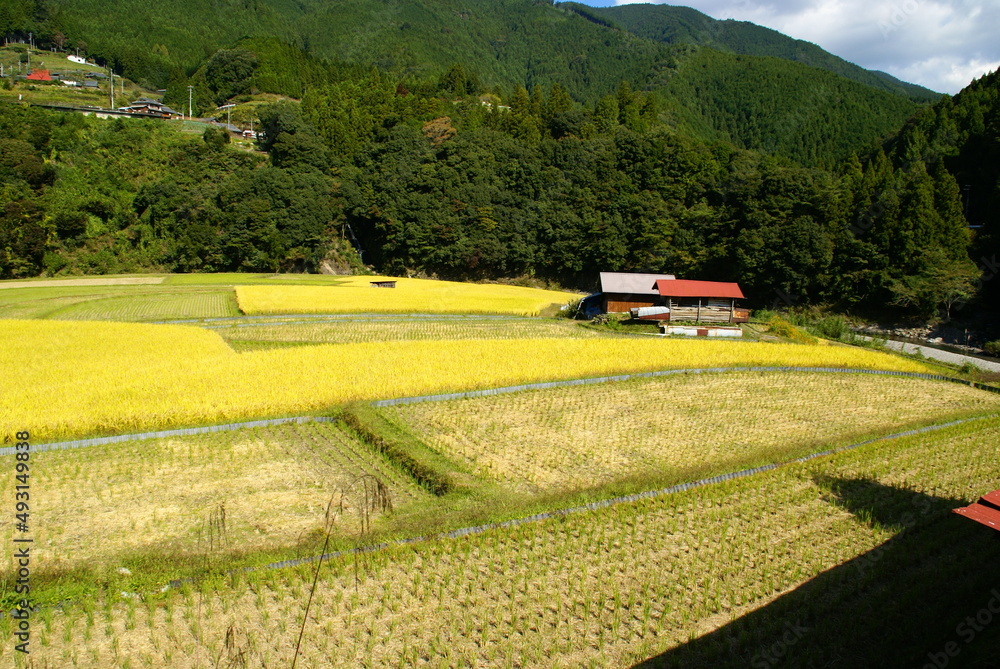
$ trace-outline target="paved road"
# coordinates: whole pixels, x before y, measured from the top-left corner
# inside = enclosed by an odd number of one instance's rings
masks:
[[[942,350],[935,348],[891,340],[887,340],[885,344],[886,348],[911,354],[919,351],[924,357],[954,364],[961,365],[968,362],[984,370],[994,372],[1000,372],[1000,363],[983,360],[978,358]]]

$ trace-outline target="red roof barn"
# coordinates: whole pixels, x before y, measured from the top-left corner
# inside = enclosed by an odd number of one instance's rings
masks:
[[[735,305],[736,300],[745,298],[738,284],[734,283],[675,279],[656,281],[657,290],[669,312],[669,321],[728,322],[746,322],[750,317],[747,309],[738,309]]]

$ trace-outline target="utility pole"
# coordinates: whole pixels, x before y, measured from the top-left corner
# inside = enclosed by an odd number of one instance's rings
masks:
[[[114,76],[113,69],[109,69],[110,73],[110,107],[112,110],[115,109],[114,100]]]
[[[189,92],[189,114],[188,116],[189,120],[193,118],[193,102],[192,104],[193,96],[193,86],[189,84],[188,88]]]

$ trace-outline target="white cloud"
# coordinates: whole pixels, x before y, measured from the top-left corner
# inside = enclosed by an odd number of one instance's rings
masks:
[[[955,93],[974,79],[1000,66],[1000,42],[993,33],[1000,24],[1000,1],[996,0],[746,0],[690,0],[687,4],[715,18],[730,18],[749,21],[775,29],[791,37],[813,42],[834,54],[869,69],[885,71],[899,78],[942,92]],[[628,4],[629,0],[614,0],[619,4]]]
[[[975,58],[960,62],[954,60],[941,58],[932,58],[925,61],[918,62],[894,72],[893,75],[905,81],[910,81],[920,83],[934,90],[952,93],[957,92],[966,86],[973,80],[1000,68],[1000,59],[989,61],[980,60]]]

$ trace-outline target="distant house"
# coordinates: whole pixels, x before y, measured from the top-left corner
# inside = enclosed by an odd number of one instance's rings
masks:
[[[119,111],[135,114],[145,114],[157,116],[168,119],[173,118],[182,118],[182,114],[170,108],[158,101],[145,98],[139,98],[128,106],[119,108]]]
[[[98,83],[95,81],[87,81],[83,82],[83,88],[94,89],[98,89],[99,87]]]
[[[657,306],[661,304],[660,294],[657,289],[657,280],[675,280],[674,275],[660,274],[605,272],[600,272],[601,292],[601,307],[604,312],[609,313],[627,312],[634,308]]]
[[[746,322],[749,318],[749,310],[736,307],[736,300],[745,298],[738,284],[734,283],[674,279],[656,281],[656,289],[661,300],[660,304],[670,310],[663,320],[676,321],[721,322],[737,323]]]
[[[86,64],[86,59],[78,56],[71,55],[66,58],[70,61],[77,64]]]
[[[29,81],[52,81],[52,77],[49,70],[41,69],[36,69],[29,73],[26,78]]]

